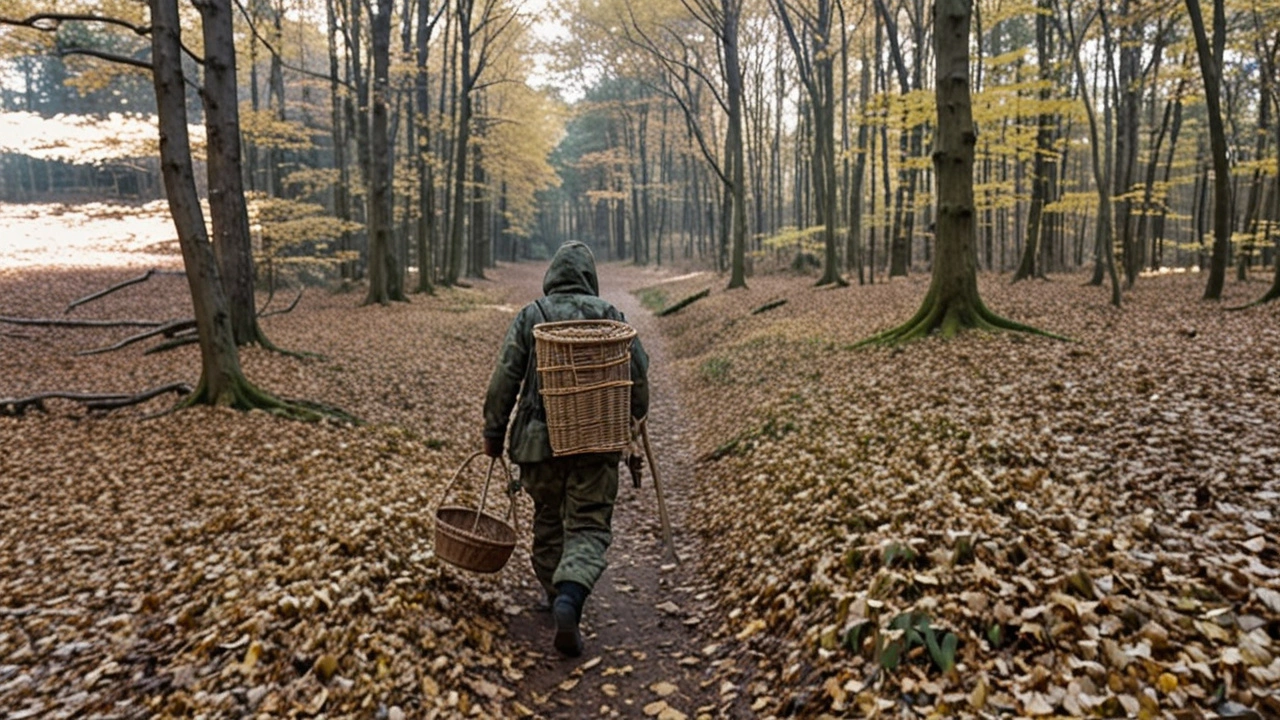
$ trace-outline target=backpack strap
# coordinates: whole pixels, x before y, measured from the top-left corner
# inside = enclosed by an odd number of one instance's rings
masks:
[[[524,392],[533,392],[534,385],[537,381],[536,367],[534,363],[535,357],[535,344],[531,344],[529,349],[524,386]],[[540,299],[534,301],[538,313],[544,323],[549,321],[541,304]]]

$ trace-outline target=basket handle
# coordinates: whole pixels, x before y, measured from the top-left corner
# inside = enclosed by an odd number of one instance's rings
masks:
[[[438,512],[448,495],[463,473],[474,459],[485,453],[478,451],[470,455],[457,469],[445,488],[436,504],[435,512]],[[472,527],[472,533],[477,528],[480,515],[484,510],[495,464],[499,462],[501,458],[491,458],[486,477],[479,508]],[[509,522],[515,527],[516,514],[515,509],[516,493],[509,493],[509,507],[507,515]],[[508,487],[512,487],[513,479],[508,464],[503,460],[501,464],[508,481]]]

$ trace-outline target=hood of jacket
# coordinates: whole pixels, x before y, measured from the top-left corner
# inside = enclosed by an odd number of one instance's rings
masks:
[[[544,276],[543,289],[545,295],[560,294],[577,294],[598,296],[599,290],[594,257],[589,247],[579,241],[570,241],[561,245],[552,260]]]

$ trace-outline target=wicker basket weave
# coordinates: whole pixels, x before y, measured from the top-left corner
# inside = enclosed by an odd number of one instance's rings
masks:
[[[625,323],[607,320],[575,320],[534,325],[534,334],[540,390],[546,411],[549,439],[555,456],[595,453],[620,452],[630,442],[630,350],[636,331]]]
[[[460,568],[481,573],[493,573],[502,569],[510,558],[517,540],[515,528],[515,496],[511,495],[507,519],[504,520],[484,511],[495,464],[501,462],[510,484],[510,469],[498,458],[491,459],[482,494],[479,509],[454,505],[442,505],[445,499],[470,462],[483,453],[474,453],[458,469],[442,494],[435,513],[435,552],[438,557]]]

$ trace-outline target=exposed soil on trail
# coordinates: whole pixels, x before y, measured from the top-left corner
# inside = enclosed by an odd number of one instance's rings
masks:
[[[579,659],[562,658],[550,645],[554,626],[549,613],[532,609],[541,592],[535,583],[528,588],[522,612],[509,621],[509,631],[533,663],[520,686],[520,700],[539,716],[560,718],[652,716],[669,719],[720,714],[720,697],[711,673],[720,648],[706,638],[703,611],[712,589],[698,574],[698,552],[692,527],[699,519],[687,501],[693,494],[692,438],[657,322],[630,291],[660,280],[662,276],[628,266],[604,265],[600,268],[602,295],[622,311],[637,330],[650,357],[651,406],[649,431],[674,532],[678,563],[674,562],[661,542],[661,532],[652,471],[646,464],[640,489],[634,488],[625,466],[621,471],[619,496],[613,520],[614,537],[608,568],[588,602],[584,615],[585,654]],[[541,265],[524,265],[509,269],[505,279],[516,284],[515,300],[531,300],[540,295]]]

